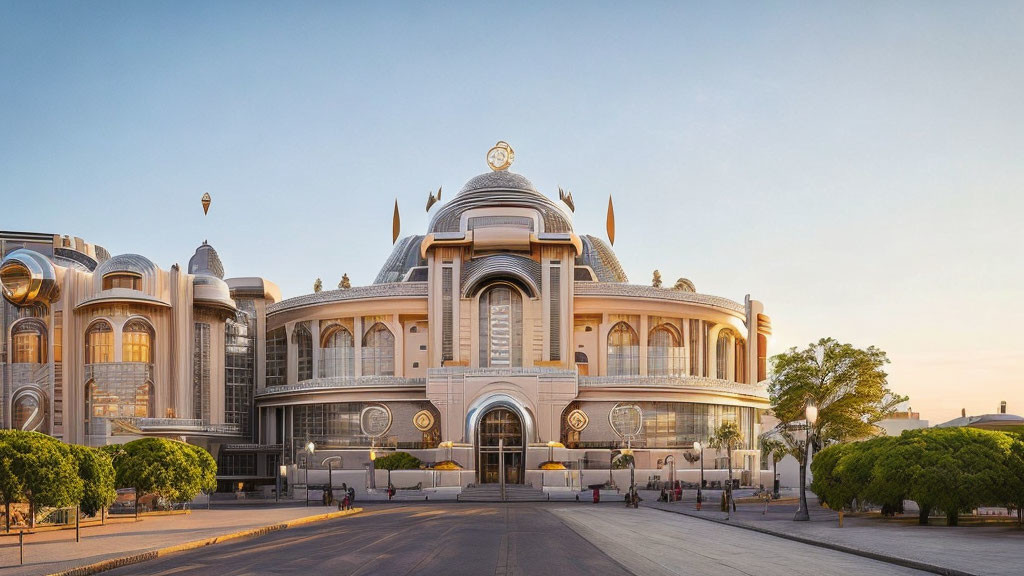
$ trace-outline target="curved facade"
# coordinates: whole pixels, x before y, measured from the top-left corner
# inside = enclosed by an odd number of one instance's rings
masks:
[[[200,438],[218,455],[223,482],[272,483],[278,463],[305,465],[307,442],[357,468],[368,462],[371,450],[404,449],[428,463],[455,459],[475,482],[529,482],[550,458],[582,468],[606,464],[612,451],[630,444],[639,467],[658,468],[672,455],[679,467],[687,466],[681,455],[723,421],[737,421],[749,445],[734,459],[733,468],[758,470],[756,443],[762,414],[769,406],[764,382],[770,322],[759,303],[697,293],[689,280],[672,289],[630,284],[609,244],[574,230],[571,212],[542,194],[523,176],[499,169],[470,179],[460,192],[437,209],[425,233],[400,239],[372,285],[280,299],[273,285],[259,278],[226,279],[217,253],[204,241],[185,271],[159,269],[140,256],[116,256],[85,270],[100,252],[81,243],[83,266],[61,266],[52,249],[63,240],[52,236],[49,248],[35,247],[53,266],[59,300],[38,304],[12,288],[5,323],[4,425],[32,426],[75,442],[109,443],[121,435],[162,434]],[[20,348],[12,345],[22,319],[34,319]],[[19,249],[21,262],[29,244],[11,235],[3,254]],[[31,337],[51,342],[33,355]]]

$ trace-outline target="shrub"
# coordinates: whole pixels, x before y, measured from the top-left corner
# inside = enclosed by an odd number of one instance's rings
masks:
[[[391,452],[385,456],[379,457],[373,462],[376,469],[391,470],[398,470],[419,469],[422,463],[419,459],[406,452]]]

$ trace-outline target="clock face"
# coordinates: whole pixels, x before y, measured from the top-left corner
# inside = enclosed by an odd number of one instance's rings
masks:
[[[508,144],[502,141],[498,143],[490,149],[487,155],[487,161],[492,170],[498,171],[507,169],[511,164],[514,158],[514,152]]]

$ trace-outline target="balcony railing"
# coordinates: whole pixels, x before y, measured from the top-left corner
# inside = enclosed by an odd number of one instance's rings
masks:
[[[152,432],[174,430],[221,434],[237,435],[242,433],[241,426],[237,424],[210,424],[200,419],[170,418],[116,418],[111,421],[144,432]]]
[[[734,393],[767,398],[767,391],[764,383],[754,384],[749,384],[704,377],[684,376],[579,376],[579,388],[666,388],[693,389],[720,392]]]
[[[279,386],[269,386],[263,391],[257,394],[257,397],[313,390],[321,390],[374,387],[426,387],[426,378],[408,378],[389,376],[362,376],[360,377],[327,377],[301,381],[295,384]]]

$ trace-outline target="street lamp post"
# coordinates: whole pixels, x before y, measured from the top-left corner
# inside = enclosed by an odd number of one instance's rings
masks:
[[[305,446],[305,451],[307,452],[307,456],[305,460],[305,465],[306,505],[308,508],[309,502],[309,492],[308,475],[310,460],[315,451],[315,442],[309,441]]]
[[[287,466],[282,463],[279,467],[277,476],[276,481],[276,496],[275,501],[278,502],[280,501],[280,494],[283,487],[283,479],[287,473]]]
[[[809,464],[810,448],[813,439],[814,427],[818,414],[818,408],[809,401],[805,409],[806,431],[803,450],[803,457],[800,470],[800,489],[799,507],[794,518],[795,521],[808,521],[810,520],[806,494],[806,478],[807,468]]]
[[[673,501],[675,494],[675,468],[674,455],[668,455],[665,460],[665,465],[670,466],[669,470],[670,474],[669,479],[669,492],[668,501]]]
[[[700,470],[700,479],[697,491],[697,510],[701,510],[702,504],[702,490],[704,482],[704,473],[703,446],[701,442],[695,441],[692,447],[699,452]]]
[[[340,461],[343,459],[339,456],[328,456],[322,461],[322,465],[326,465],[328,469],[329,479],[328,485],[329,495],[327,502],[328,505],[333,502],[333,482],[332,465],[334,461]]]

